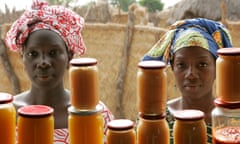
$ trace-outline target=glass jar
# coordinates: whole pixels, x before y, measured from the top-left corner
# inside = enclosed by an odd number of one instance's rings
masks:
[[[138,105],[138,111],[145,114],[154,115],[160,115],[165,112],[166,107],[167,93],[167,77],[165,69],[166,66],[164,62],[158,61],[142,61],[138,63],[138,67],[139,67],[137,74],[137,85]]]
[[[216,94],[219,98],[220,96],[222,100],[228,102],[240,102],[240,87],[239,89],[240,81],[240,48],[221,48],[223,49],[219,49],[218,52],[219,57],[217,58],[216,65]]]
[[[204,114],[202,111],[198,110],[190,109],[186,109],[188,110],[180,110],[173,114],[176,120],[173,126],[173,130],[174,144],[207,144],[207,132],[206,125],[204,119]]]
[[[15,108],[12,103],[13,99],[13,96],[10,94],[1,92],[0,95],[0,123],[1,121],[0,128],[0,143],[7,144],[15,144],[16,142],[16,132],[15,134],[16,126],[16,112]]]
[[[166,115],[164,113],[163,115],[151,116],[145,115],[141,113],[139,115],[139,121],[137,125],[137,143],[140,144],[160,144],[158,143],[165,144],[169,144],[170,142],[170,136],[169,127],[167,122],[165,118]]]
[[[28,105],[30,106],[25,106],[18,109],[18,124],[17,122],[18,130],[18,144],[53,144],[54,126],[53,108],[43,105]]]
[[[214,102],[216,107],[214,109],[212,112],[212,140],[213,144],[240,144],[240,102],[238,103],[230,103],[222,101],[220,98],[216,98]]]
[[[71,103],[75,108],[82,109],[95,109],[95,108],[99,101],[99,88],[98,75],[97,60],[93,58],[75,58],[70,61],[71,66],[69,70],[69,76],[71,96]]]
[[[132,120],[124,119],[117,119],[110,121],[107,125],[108,129],[107,130],[106,138],[107,136],[106,143],[107,144],[136,144],[136,133],[134,129],[134,122],[130,121]]]
[[[68,119],[69,137],[70,144],[103,144],[104,142],[104,121],[102,113],[103,109],[104,108],[100,105],[98,105],[94,108],[96,109],[88,110],[83,110],[77,109],[72,106],[68,108],[69,115]]]

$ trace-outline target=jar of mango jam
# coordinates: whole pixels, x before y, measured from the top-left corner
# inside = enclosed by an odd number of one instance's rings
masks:
[[[25,106],[18,109],[18,120],[17,124],[18,128],[18,144],[53,144],[54,125],[53,108],[43,105],[28,105],[30,106]]]
[[[0,128],[0,143],[5,144],[15,144],[16,142],[16,131],[15,133],[16,125],[16,112],[15,108],[12,103],[13,99],[13,96],[10,94],[1,92],[0,95],[0,123],[1,121]]]
[[[97,60],[93,58],[75,58],[70,61],[69,78],[70,83],[71,99],[71,103],[75,108],[82,109],[95,109],[96,106],[99,102],[99,86],[98,73]]]

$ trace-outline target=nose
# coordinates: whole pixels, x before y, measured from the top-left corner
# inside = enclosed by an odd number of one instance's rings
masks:
[[[186,78],[190,79],[194,79],[199,77],[198,73],[197,68],[191,65],[187,68],[187,70],[185,76]]]
[[[39,63],[37,65],[38,68],[45,69],[50,67],[51,65],[51,63],[49,59],[44,55],[42,55],[39,60]]]

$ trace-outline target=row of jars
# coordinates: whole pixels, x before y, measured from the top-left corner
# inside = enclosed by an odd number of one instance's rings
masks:
[[[22,107],[18,110],[17,115],[18,115],[18,119],[16,119],[16,110],[12,103],[13,99],[13,95],[6,93],[0,93],[0,123],[1,121],[0,130],[0,137],[1,143],[6,144],[15,144],[17,140],[17,144],[28,144],[32,143],[39,144],[53,144],[54,121],[53,114],[53,109],[50,107],[42,105],[35,105]]]
[[[216,62],[216,95],[217,97],[214,102],[216,106],[212,112],[212,135],[213,139],[212,144],[225,144],[240,143],[240,87],[239,89],[240,83],[240,48],[223,48],[218,50],[218,54],[219,56]]]

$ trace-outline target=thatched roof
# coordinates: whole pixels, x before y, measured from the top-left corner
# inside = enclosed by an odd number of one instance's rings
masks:
[[[201,17],[210,19],[218,21],[220,21],[222,17],[222,4],[225,3],[226,11],[226,18],[231,21],[235,21],[240,20],[240,0],[181,0],[180,2],[175,5],[171,8],[171,12],[167,20],[167,23],[170,24],[178,20],[189,18]]]

